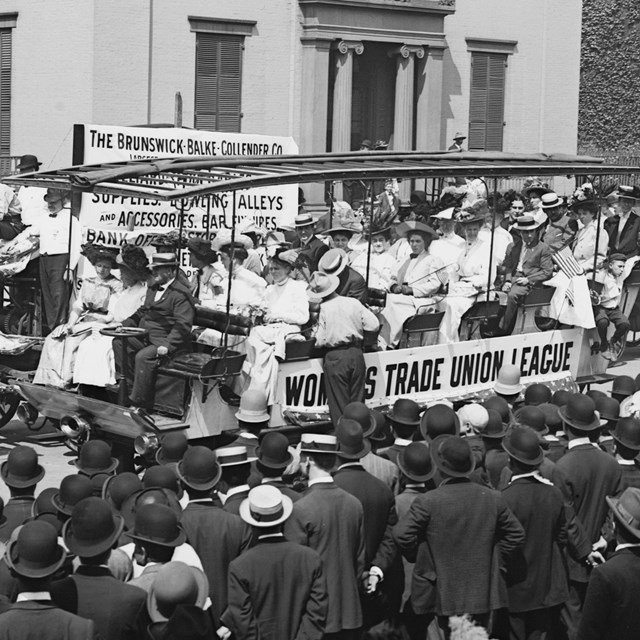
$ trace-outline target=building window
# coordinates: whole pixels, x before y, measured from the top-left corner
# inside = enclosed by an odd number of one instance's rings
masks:
[[[507,60],[507,54],[472,52],[470,104],[468,150],[502,151],[503,145],[504,109],[505,97],[505,83]]]

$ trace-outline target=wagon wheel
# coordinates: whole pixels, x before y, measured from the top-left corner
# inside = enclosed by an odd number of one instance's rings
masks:
[[[10,422],[14,416],[21,401],[20,397],[13,393],[2,393],[0,396],[0,428],[4,426]]]
[[[32,317],[31,311],[29,309],[25,310],[15,307],[10,309],[4,320],[4,331],[9,334],[18,335],[31,335]]]

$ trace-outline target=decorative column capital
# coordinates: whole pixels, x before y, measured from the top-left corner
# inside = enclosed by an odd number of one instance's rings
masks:
[[[341,40],[335,43],[334,42],[334,47],[343,55],[353,51],[357,55],[361,55],[364,51],[364,45],[362,41]]]
[[[424,58],[425,54],[424,47],[420,46],[410,45],[404,44],[396,48],[391,49],[388,53],[389,57],[399,56],[407,60],[410,56],[415,55],[416,58],[420,59]]]

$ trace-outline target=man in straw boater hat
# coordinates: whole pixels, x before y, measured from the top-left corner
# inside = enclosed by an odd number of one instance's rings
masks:
[[[90,640],[98,637],[94,622],[60,609],[51,600],[50,587],[53,576],[64,565],[66,558],[66,552],[59,544],[56,530],[50,523],[37,519],[22,526],[7,547],[4,559],[11,571],[18,581],[18,594],[15,604],[0,616],[0,640],[28,640],[34,638],[41,640]]]
[[[330,275],[334,275],[338,277],[339,281],[339,285],[336,292],[339,296],[355,298],[366,305],[368,294],[365,278],[349,265],[347,253],[341,249],[333,248],[323,255],[319,262],[318,271]]]
[[[616,543],[615,552],[605,563],[595,568],[592,572],[586,594],[584,610],[577,637],[581,640],[636,640],[640,626],[640,489],[631,486],[625,490],[619,498],[607,497],[606,500],[613,515]]]
[[[250,455],[246,446],[234,445],[217,449],[215,453],[219,464],[222,470],[221,479],[223,483],[224,503],[224,510],[238,516],[240,503],[247,497],[250,489],[248,482],[252,469],[252,464],[256,459],[255,455]]]
[[[366,370],[362,348],[365,331],[374,331],[378,329],[379,323],[375,315],[360,302],[354,298],[343,297],[336,294],[339,283],[338,276],[315,272],[312,277],[308,287],[309,295],[321,300],[318,322],[314,329],[317,347],[323,351],[324,382],[331,419],[336,424],[346,405],[353,401],[364,401]]]
[[[73,509],[70,519],[65,523],[62,533],[66,548],[81,560],[73,575],[53,584],[51,589],[52,601],[62,609],[94,621],[101,640],[118,640],[125,633],[133,631],[138,613],[145,600],[145,591],[114,578],[107,565],[112,551],[116,546],[124,527],[123,517],[114,513],[108,502],[96,497],[88,497],[77,503]]]
[[[229,604],[221,622],[238,638],[269,637],[280,640],[293,640],[297,638],[320,640],[324,637],[328,605],[328,591],[320,555],[314,550],[287,540],[282,530],[293,509],[293,502],[274,486],[262,485],[252,489],[240,508],[240,518],[253,529],[256,545],[231,562],[229,569]]]
[[[561,491],[539,473],[538,469],[544,458],[539,435],[531,427],[519,426],[512,429],[501,443],[509,458],[509,467],[513,474],[502,494],[508,506],[525,528],[525,537],[523,549],[507,563],[507,580],[509,596],[509,625],[512,638],[523,638],[552,636],[559,626],[559,606],[568,598],[568,582],[565,569],[564,550],[568,536],[564,499]]]
[[[301,471],[308,479],[308,488],[303,497],[294,504],[292,515],[286,522],[285,533],[287,539],[312,548],[318,552],[323,560],[328,593],[328,606],[324,637],[336,640],[349,640],[359,638],[363,621],[359,594],[360,586],[365,570],[365,543],[363,509],[359,500],[336,485],[331,475],[336,461],[337,440],[335,436],[304,433],[301,437],[300,449],[301,457]]]
[[[300,256],[304,258],[308,265],[311,272],[316,271],[321,257],[329,250],[329,246],[324,243],[315,235],[316,221],[309,213],[300,213],[295,218],[295,228],[297,237],[292,244],[292,248],[297,250]]]
[[[148,410],[152,410],[155,394],[155,375],[159,359],[189,346],[195,310],[193,297],[190,292],[176,276],[178,264],[176,255],[171,253],[159,253],[152,256],[150,267],[152,271],[154,284],[148,290],[144,305],[122,323],[124,327],[139,327],[148,330],[148,336],[144,338],[133,338],[126,341],[126,353],[121,340],[114,340],[113,347],[117,368],[121,371],[125,357],[129,363],[128,371],[133,373],[133,385],[130,395],[130,404]]]
[[[214,452],[204,446],[194,446],[189,449],[177,466],[177,473],[189,497],[189,502],[182,513],[181,522],[189,543],[196,551],[202,562],[203,569],[208,579],[212,597],[212,606],[218,620],[227,605],[227,575],[230,562],[249,547],[251,540],[251,532],[236,515],[228,513],[220,508],[212,498],[213,492],[223,473]]]
[[[569,597],[562,611],[562,619],[570,637],[575,639],[580,622],[589,575],[589,569],[593,564],[604,561],[599,551],[607,547],[600,535],[608,510],[605,497],[620,494],[622,490],[622,473],[616,460],[593,444],[597,439],[601,425],[601,420],[596,410],[594,401],[588,396],[576,393],[569,396],[567,402],[559,411],[568,440],[568,450],[556,463],[558,469],[563,473],[571,491],[576,514],[584,529],[592,550],[587,562],[578,562],[569,556]]]
[[[640,189],[636,186],[619,185],[617,193],[618,199],[616,206],[617,214],[606,219],[604,226],[609,236],[609,253],[622,253],[627,259],[638,254],[638,236],[640,232],[640,217],[636,207],[640,194]]]
[[[507,251],[503,265],[506,272],[506,279],[503,289],[507,294],[506,307],[501,321],[499,334],[507,335],[512,333],[516,322],[517,309],[532,288],[550,278],[553,272],[553,264],[549,247],[539,240],[539,232],[542,222],[536,220],[533,216],[526,215],[519,218],[514,226],[520,233],[522,237],[522,243],[513,243]]]
[[[489,622],[490,612],[508,606],[506,595],[502,587],[498,555],[506,558],[523,544],[524,530],[499,493],[470,481],[469,477],[475,469],[474,456],[467,442],[462,437],[443,435],[430,444],[434,462],[444,480],[438,488],[416,497],[407,514],[394,528],[394,536],[400,549],[410,559],[421,544],[427,542],[433,556],[427,560],[426,554],[417,555],[410,603],[414,612],[425,616],[425,628],[436,615],[441,628],[447,633],[449,616],[467,614],[486,627]]]
[[[573,220],[569,217],[564,200],[558,196],[555,192],[550,192],[541,195],[541,209],[544,211],[548,218],[547,224],[541,236],[541,241],[545,243],[551,250],[556,251],[571,243],[577,233],[577,229]]]

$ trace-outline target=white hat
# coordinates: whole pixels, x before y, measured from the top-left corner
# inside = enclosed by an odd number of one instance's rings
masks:
[[[471,432],[476,432],[482,430],[488,424],[489,416],[487,409],[481,405],[476,403],[470,403],[461,407],[457,412],[461,427],[461,431],[466,433]]]
[[[251,489],[247,498],[242,501],[239,508],[239,514],[242,520],[252,526],[263,528],[272,527],[285,522],[292,513],[293,505],[292,500],[273,485],[264,484]]]
[[[337,450],[337,438],[334,436],[321,434],[305,433],[301,435],[300,447],[300,451],[314,453],[335,453]]]
[[[249,457],[248,455],[246,446],[231,446],[220,448],[215,451],[218,463],[220,467],[226,467],[249,463],[257,459],[256,457]]]
[[[436,219],[445,220],[453,220],[453,216],[455,209],[455,207],[451,207],[441,211],[433,216],[432,217]]]

